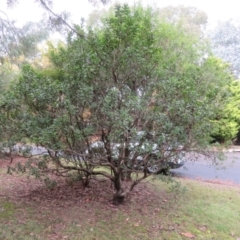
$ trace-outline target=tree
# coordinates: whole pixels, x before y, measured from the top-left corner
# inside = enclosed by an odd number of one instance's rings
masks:
[[[95,26],[100,27],[99,25],[101,24],[103,16],[107,16],[108,12],[113,11],[115,10],[110,8],[108,11],[106,9],[102,9],[98,10],[100,9],[95,10],[90,13],[86,22],[86,27],[89,28],[91,27],[92,28]]]
[[[35,2],[37,2],[44,7],[47,3],[47,5],[52,5],[52,0],[38,0]],[[97,5],[100,1],[103,4],[107,4],[111,1],[107,0],[99,0],[101,1],[95,0],[89,0],[89,2],[95,5]],[[7,0],[7,5],[10,7],[12,7],[20,1],[16,0]]]
[[[213,138],[213,142],[217,142],[222,143],[232,142],[236,138],[239,131],[240,123],[240,117],[239,98],[240,100],[239,92],[240,88],[239,81],[234,81],[234,77],[232,75],[232,79],[226,87],[227,89],[226,94],[222,99],[222,100],[225,104],[224,103],[220,109],[219,107],[218,115],[217,113],[215,120],[214,118],[215,125],[212,131],[211,130],[211,135]],[[228,68],[228,64],[225,63],[221,60],[217,60],[219,67]]]
[[[217,117],[214,121],[217,123],[215,127],[217,127],[212,131],[212,135],[215,141],[221,142],[234,141],[239,144],[240,121],[240,85],[239,80],[234,80],[236,81],[232,81],[228,87],[229,91],[229,95],[226,100],[226,104],[224,108],[219,113]]]
[[[1,29],[0,34],[0,54],[1,66],[5,62],[9,62],[16,65],[21,65],[22,61],[19,59],[24,55],[24,61],[26,62],[32,59],[36,54],[38,50],[37,45],[38,43],[44,40],[48,37],[48,31],[43,22],[35,23],[30,22],[26,24],[21,28],[15,26],[15,22],[8,19],[7,15],[1,12],[0,21],[0,25]]]
[[[184,29],[188,34],[195,35],[198,37],[203,37],[203,33],[207,24],[207,22],[208,18],[206,13],[194,7],[186,7],[182,5],[181,5],[174,7],[175,6],[170,6],[158,9],[159,14],[159,18],[173,24],[175,24]]]
[[[11,81],[16,78],[17,75],[22,64],[28,63],[32,63],[38,56],[39,52],[38,48],[38,44],[47,39],[49,31],[46,26],[43,22],[35,23],[30,22],[26,24],[22,27],[16,27],[16,23],[10,20],[4,12],[0,11],[0,73],[0,77],[1,95],[5,89],[6,90]]]
[[[38,51],[37,44],[44,40],[48,37],[48,32],[43,23],[29,23],[25,24],[22,28],[16,27],[15,22],[10,20],[4,12],[0,12],[0,29],[1,27],[0,36],[0,65],[1,85],[5,87],[0,89],[5,89],[10,82],[16,75],[18,69],[23,63],[32,62],[37,55]]]
[[[100,175],[109,179],[115,187],[114,202],[121,203],[138,183],[149,176],[148,167],[154,165],[160,167],[170,160],[176,160],[180,155],[193,150],[207,154],[207,147],[209,140],[209,133],[212,126],[210,120],[214,119],[221,103],[222,96],[225,92],[224,87],[230,78],[228,71],[210,58],[205,58],[207,51],[201,43],[172,24],[159,21],[158,15],[150,8],[146,9],[138,5],[131,8],[127,5],[116,5],[114,12],[102,20],[102,24],[92,29],[85,29],[78,26],[69,34],[67,45],[51,49],[49,54],[53,65],[47,70],[35,69],[30,66],[24,66],[19,80],[7,93],[1,103],[0,133],[6,132],[6,121],[10,135],[9,142],[21,142],[25,139],[48,150],[48,154],[43,157],[30,157],[27,164],[18,169],[40,177],[50,172],[67,177],[73,174],[87,185],[93,176]]]
[[[21,27],[16,27],[15,22],[10,20],[4,12],[0,11],[0,77],[0,103],[2,102],[3,96],[9,87],[10,83],[18,78],[19,74],[19,69],[23,64],[30,63],[34,63],[34,60],[39,57],[38,44],[44,40],[48,37],[48,31],[43,22],[39,23],[28,23]],[[14,136],[14,132],[11,132],[13,129],[11,124],[8,125],[6,116],[1,116],[0,119],[1,125],[0,132],[1,130],[0,139],[0,153],[4,149],[7,145],[11,145],[11,142],[5,143],[3,142],[8,138],[6,137],[13,138]]]
[[[70,15],[67,11],[65,11],[58,13],[54,12],[52,9],[54,1],[50,0],[37,0],[34,2],[38,3],[41,8],[45,10],[45,11],[48,15],[48,22],[54,29],[61,30],[65,28],[70,28],[68,29],[74,30],[74,29],[67,21]],[[106,5],[112,1],[109,0],[89,0],[87,1],[95,6],[99,5],[99,3]],[[17,0],[7,0],[7,3],[8,7],[12,7],[16,6],[19,1]]]
[[[227,62],[230,66],[231,71],[235,78],[239,78],[240,74],[239,47],[240,48],[239,42],[240,42],[239,36],[240,32],[240,27],[237,19],[230,19],[224,22],[219,22],[216,28],[214,29],[208,34],[212,45],[213,53],[220,58]],[[224,142],[229,140],[233,140],[237,138],[236,142],[239,142],[239,105],[239,95],[238,93],[239,85],[237,81],[234,81],[229,87],[229,92],[232,96],[227,100],[229,101],[225,109],[220,112],[218,117],[215,121],[218,123],[218,127],[214,131],[213,136],[217,141]]]
[[[240,47],[240,28],[239,21],[237,20],[231,19],[224,22],[219,22],[216,28],[209,33],[209,36],[211,41],[213,52],[214,54],[225,61],[230,63],[231,65],[232,72],[235,76],[237,79],[240,75],[240,57],[239,53]]]

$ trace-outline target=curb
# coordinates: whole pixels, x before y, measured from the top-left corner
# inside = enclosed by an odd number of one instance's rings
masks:
[[[226,149],[228,150],[223,150],[223,152],[240,152],[240,149]]]

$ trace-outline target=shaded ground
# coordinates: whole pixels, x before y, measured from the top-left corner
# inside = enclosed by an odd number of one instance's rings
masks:
[[[0,171],[0,196],[2,203],[9,202],[14,205],[14,209],[15,221],[6,219],[5,224],[9,226],[11,232],[13,224],[19,224],[28,225],[29,213],[41,230],[41,236],[35,229],[35,227],[25,234],[32,239],[68,239],[72,239],[64,230],[72,228],[68,226],[89,228],[89,231],[93,231],[94,225],[103,224],[107,222],[116,221],[116,228],[122,228],[118,225],[122,221],[129,222],[129,227],[138,228],[142,222],[146,222],[146,217],[152,232],[144,231],[138,234],[134,233],[133,239],[139,239],[142,233],[147,239],[153,237],[159,233],[156,231],[160,226],[156,226],[155,221],[156,215],[161,211],[162,206],[167,207],[170,195],[163,191],[158,193],[151,183],[143,183],[138,185],[124,204],[120,206],[116,206],[112,204],[113,188],[110,182],[103,179],[99,180],[93,179],[88,187],[84,188],[80,182],[72,184],[68,184],[65,179],[58,178],[56,187],[52,189],[48,189],[44,184],[32,178],[28,179],[24,176],[6,175],[6,162],[1,162]],[[10,237],[4,239],[10,239],[16,235],[14,233],[7,233]],[[24,159],[17,159],[17,161],[24,161]]]
[[[52,204],[55,206],[65,206],[69,204],[81,204],[91,202],[95,202],[101,205],[112,208],[113,206],[111,201],[114,191],[112,184],[108,180],[102,179],[92,179],[90,185],[84,189],[81,182],[70,183],[64,178],[56,178],[57,186],[53,188],[48,188],[38,180],[31,178],[29,179],[24,176],[6,174],[6,167],[9,163],[0,161],[0,176],[5,176],[0,178],[1,195],[14,200],[27,202],[26,201],[36,202],[39,206],[47,203]],[[124,205],[131,205],[131,202],[134,202],[145,205],[154,200],[159,195],[149,185],[149,183],[142,183],[135,188],[135,189]],[[25,161],[24,159],[19,158],[12,163]]]
[[[13,176],[5,174],[7,162],[0,161],[0,239],[9,240],[15,239],[32,240],[36,239],[57,240],[65,239],[78,240],[131,239],[135,240],[144,239],[166,240],[171,239],[237,239],[240,235],[239,225],[240,219],[240,197],[239,186],[223,184],[219,182],[212,183],[208,182],[181,180],[189,188],[184,193],[181,187],[171,192],[166,184],[158,180],[144,182],[138,185],[124,204],[119,206],[112,205],[113,188],[110,183],[104,180],[93,180],[88,188],[83,188],[80,182],[73,184],[67,183],[65,179],[57,178],[58,186],[52,189],[46,188],[44,184],[32,178],[28,179],[23,176]],[[22,158],[17,161],[24,161]]]

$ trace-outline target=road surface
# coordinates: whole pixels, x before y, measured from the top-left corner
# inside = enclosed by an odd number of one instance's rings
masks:
[[[174,175],[182,177],[186,177],[194,179],[213,180],[221,180],[232,182],[230,183],[235,183],[240,184],[240,152],[226,152],[225,154],[227,158],[227,159],[223,161],[218,161],[221,163],[219,167],[214,166],[208,161],[203,157],[199,157],[199,158],[196,162],[187,161],[184,166],[178,169],[171,170],[171,171]]]
[[[185,177],[194,179],[213,180],[228,181],[231,183],[235,183],[240,184],[240,147],[237,151],[236,149],[231,152],[225,152],[226,158],[224,161],[218,161],[219,163],[218,167],[214,166],[211,161],[206,159],[202,156],[199,155],[198,159],[195,161],[191,161],[191,156],[186,156],[187,160],[184,166],[178,169],[171,170],[174,176]],[[42,147],[32,147],[32,154],[42,154],[47,153],[46,149]]]

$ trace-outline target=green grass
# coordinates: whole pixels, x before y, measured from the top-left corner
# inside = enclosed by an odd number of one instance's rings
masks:
[[[102,206],[97,201],[93,202],[68,205],[62,208],[51,206],[44,206],[44,210],[38,208],[38,204],[25,202],[17,203],[0,196],[0,239],[8,240],[13,239],[59,239],[106,240],[110,239],[117,240],[134,239],[132,240],[147,239],[165,240],[190,239],[184,235],[192,234],[195,239],[201,239],[205,240],[216,239],[235,239],[240,238],[240,187],[235,187],[201,182],[190,180],[179,180],[181,184],[177,191],[170,191],[168,185],[160,180],[150,181],[148,184],[151,191],[154,195],[145,196],[150,200],[144,200],[144,205],[139,205],[138,199],[134,199],[122,206],[117,207],[111,206]],[[181,189],[186,189],[186,191],[181,191]]]
[[[8,219],[12,217],[15,211],[15,204],[12,203],[7,201],[1,201],[0,204],[0,222],[3,218],[4,221],[4,219]]]
[[[187,217],[187,219],[181,221],[187,225],[189,221],[193,223],[192,226],[192,231],[198,235],[202,233],[199,230],[199,226],[204,226],[208,229],[207,233],[212,236],[217,235],[219,239],[230,239],[235,235],[240,238],[240,189],[223,187],[218,185],[213,185],[205,186],[207,185],[195,182],[189,182],[187,185],[189,190],[187,194],[188,198],[186,202],[185,206],[182,207],[182,211],[184,212]]]
[[[0,198],[0,239],[9,240],[15,239],[19,240],[38,239],[43,239],[44,235],[42,233],[44,223],[35,220],[36,211],[27,206],[14,203],[8,200],[4,200]],[[24,213],[23,215],[22,217],[22,213]]]
[[[240,235],[240,189],[236,188],[194,181],[181,180],[181,187],[185,187],[186,191],[177,193],[168,191],[165,184],[159,181],[154,181],[154,190],[161,192],[164,188],[168,193],[167,198],[164,203],[160,202],[148,207],[149,212],[142,214],[138,211],[125,212],[120,210],[109,219],[109,212],[98,212],[98,217],[93,221],[83,226],[77,222],[69,224],[65,230],[66,235],[71,239],[78,239],[80,232],[83,239],[160,239],[188,239],[183,235],[190,232],[197,239],[237,239]],[[161,208],[156,212],[154,209]]]
[[[182,233],[190,232],[198,239],[237,239],[240,235],[240,187],[230,187],[219,185],[187,180],[182,180],[182,185],[186,187],[187,191],[179,199],[179,207],[173,211],[169,212],[168,221],[178,226],[178,232],[184,232]],[[168,235],[168,239],[178,239],[169,234]],[[158,183],[156,184],[160,185],[162,184]]]

